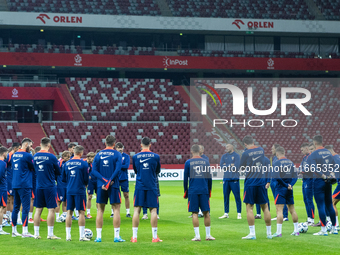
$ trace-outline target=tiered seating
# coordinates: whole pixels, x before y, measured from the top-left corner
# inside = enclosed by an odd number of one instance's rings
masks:
[[[268,19],[294,19],[311,20],[315,18],[309,11],[305,1],[301,0],[276,0],[272,1],[264,0],[190,0],[167,0],[169,6],[174,16],[195,17],[212,17],[235,18],[245,18]]]
[[[313,0],[321,11],[324,16],[327,20],[340,20],[340,1],[338,0]]]
[[[31,12],[40,12],[44,13],[48,12],[59,13],[77,13],[90,14],[113,15],[146,15],[153,16],[161,14],[156,0],[82,0],[78,1],[58,0],[7,0],[10,11]]]
[[[111,46],[91,46],[91,49],[83,49],[79,46],[71,45],[49,45],[45,46],[37,44],[9,44],[8,47],[2,48],[1,51],[17,52],[38,53],[56,53],[89,54],[99,54],[122,55],[155,55],[155,48],[151,47],[134,47],[130,46],[126,47],[118,46],[119,47]]]
[[[8,148],[11,146],[13,142],[21,142],[23,138],[22,135],[21,131],[19,130],[18,123],[16,122],[0,122],[0,144]],[[6,116],[1,116],[2,118],[6,118]],[[3,113],[4,115],[7,113]]]
[[[286,149],[287,156],[296,163],[301,163],[300,146],[303,142],[311,142],[314,135],[321,134],[324,138],[324,145],[332,144],[338,152],[340,149],[340,130],[339,126],[340,110],[339,91],[328,82],[292,81],[255,81],[233,80],[225,80],[220,82],[236,85],[241,88],[246,98],[247,96],[247,87],[253,87],[253,99],[255,109],[264,110],[270,109],[272,102],[272,87],[303,87],[308,89],[312,95],[312,100],[304,106],[313,114],[310,116],[306,116],[293,105],[287,105],[287,116],[281,116],[281,112],[280,101],[278,101],[278,108],[274,113],[268,116],[254,116],[248,109],[246,102],[245,105],[245,115],[241,116],[233,116],[232,101],[232,96],[228,89],[216,89],[222,99],[223,107],[217,103],[217,107],[209,96],[208,102],[221,118],[241,122],[245,119],[247,121],[251,119],[280,119],[280,120],[292,118],[298,121],[298,125],[293,128],[286,128],[281,126],[280,122],[276,122],[273,128],[271,122],[265,122],[265,126],[261,128],[252,128],[248,126],[236,125],[232,128],[233,132],[241,139],[246,135],[252,135],[255,139],[258,145],[262,145],[269,156],[273,143],[278,143]],[[260,122],[254,123],[251,125],[260,125]],[[280,88],[277,93],[280,95]],[[300,98],[303,95],[299,94]]]
[[[201,50],[197,49],[195,50],[177,50],[178,55],[183,56],[194,56],[215,57],[248,57],[269,58],[315,58],[316,53],[290,52],[280,52],[282,51],[268,52],[256,51],[252,52],[234,51],[213,51]]]
[[[161,79],[124,79],[102,78],[67,78],[66,81],[75,100],[79,108],[83,114],[86,120],[91,121],[185,121],[189,120],[189,113],[188,104],[185,103],[179,93],[169,80]]]
[[[142,137],[147,136],[152,139],[152,145],[151,150],[160,155],[162,164],[184,164],[187,159],[190,158],[190,140],[196,139],[197,142],[203,144],[207,147],[212,148],[209,152],[211,163],[218,163],[218,154],[225,149],[211,136],[207,136],[201,132],[195,132],[195,129],[190,136],[190,124],[186,123],[131,123],[79,122],[68,123],[62,122],[49,122],[42,125],[46,133],[52,140],[52,144],[57,153],[59,154],[66,150],[68,142],[77,142],[85,147],[85,153],[98,149],[102,149],[105,147],[104,143],[106,135],[111,134],[124,144],[125,152],[131,156],[140,151],[140,141]]]

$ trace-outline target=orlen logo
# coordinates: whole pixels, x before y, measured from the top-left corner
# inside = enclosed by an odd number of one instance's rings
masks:
[[[311,94],[309,90],[303,88],[283,87],[281,89],[281,116],[287,116],[287,105],[291,104],[296,106],[304,115],[311,115],[311,113],[302,105],[308,102],[311,98]],[[227,89],[231,92],[233,100],[233,115],[245,115],[245,106],[244,108],[245,97],[241,89],[234,85],[228,84],[215,84],[215,89]],[[270,109],[266,110],[261,110],[255,109],[253,102],[253,88],[248,86],[247,90],[248,94],[247,93],[248,108],[251,113],[255,115],[265,116],[270,115],[276,111],[278,102],[278,88],[273,86],[272,91],[272,105]],[[206,94],[201,94],[201,114],[206,116],[207,110],[207,99]],[[260,127],[264,126],[264,120],[258,119],[251,119],[247,122],[249,127]],[[295,127],[299,121],[292,119],[287,119],[280,122],[283,127]],[[291,93],[301,93],[306,96],[303,98],[287,98],[287,94]],[[229,120],[221,119],[213,119],[213,124],[214,128],[216,124],[227,124]],[[243,122],[233,122],[231,118],[230,123],[231,127],[236,124],[243,124],[244,128],[246,125],[246,120],[243,120]],[[273,127],[275,121],[281,121],[278,119],[266,119],[265,121],[271,121]],[[290,122],[288,121],[296,123],[293,126],[285,125],[285,122]],[[260,121],[261,125],[255,125],[251,123]]]
[[[166,68],[170,66],[178,66],[176,65],[183,66],[188,66],[188,60],[171,59],[167,57],[164,57],[163,62],[164,67]]]
[[[82,23],[82,17],[76,16],[71,16],[58,15],[54,16],[53,19],[52,19],[54,23]],[[40,19],[44,24],[46,24],[46,20],[50,20],[51,18],[46,14],[39,14],[36,18],[36,19]]]
[[[36,17],[36,19],[40,19],[44,24],[46,24],[45,19],[46,17],[46,19],[50,19],[50,17],[46,14],[38,14],[40,15]]]
[[[250,21],[247,23],[247,27],[250,28],[274,28],[274,22],[260,21]],[[233,23],[232,21],[232,25],[235,25],[239,28],[237,29],[241,29],[241,25],[245,25],[245,24],[242,20],[238,19],[236,19]]]

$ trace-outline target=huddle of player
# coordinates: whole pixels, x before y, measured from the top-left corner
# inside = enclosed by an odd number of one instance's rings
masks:
[[[231,166],[239,170],[235,172],[225,171],[223,181],[224,203],[225,214],[219,218],[229,218],[229,198],[231,190],[234,194],[237,207],[238,219],[240,219],[241,207],[239,179],[240,172],[249,169],[256,169],[256,171],[245,171],[246,175],[245,177],[243,201],[246,205],[247,217],[250,233],[241,239],[256,239],[253,209],[255,203],[264,213],[264,218],[267,229],[267,238],[271,239],[277,237],[282,237],[282,222],[288,220],[288,215],[285,215],[284,208],[286,207],[292,216],[294,228],[292,236],[299,236],[298,225],[298,217],[295,210],[294,205],[293,187],[297,180],[298,174],[294,166],[293,162],[285,157],[285,149],[277,144],[273,145],[272,151],[274,156],[272,160],[272,168],[270,168],[270,161],[264,154],[263,148],[255,146],[252,136],[247,136],[243,138],[243,142],[246,148],[241,157],[235,152],[231,144],[226,145],[227,153],[221,157],[220,167],[227,169]],[[327,236],[326,223],[329,220],[332,224],[330,234],[338,234],[339,227],[338,218],[338,213],[336,205],[340,200],[340,180],[339,175],[340,157],[334,151],[332,146],[322,147],[323,140],[321,135],[315,135],[311,144],[306,143],[302,144],[301,149],[304,156],[300,168],[300,172],[303,176],[303,196],[308,218],[307,221],[310,225],[317,226],[321,226],[321,231],[313,235]],[[269,209],[269,202],[267,190],[271,186],[275,202],[276,210],[276,217],[272,219],[277,221],[277,230],[275,234],[271,234],[271,217]],[[313,196],[316,201],[320,219],[320,224],[314,224],[314,211]],[[333,202],[332,199],[332,184],[338,183],[333,195]],[[262,171],[265,169],[274,169],[270,172]],[[259,210],[256,217],[261,216]]]
[[[84,149],[81,145],[69,146],[69,152],[64,152],[60,161],[49,151],[51,144],[50,139],[46,137],[41,139],[41,150],[33,156],[30,152],[33,144],[32,140],[28,138],[23,139],[20,149],[9,154],[5,147],[0,147],[0,222],[2,222],[3,214],[7,206],[7,181],[10,181],[14,202],[12,216],[12,237],[22,236],[23,238],[30,237],[40,240],[39,229],[42,211],[45,206],[48,210],[47,224],[48,228],[48,239],[61,239],[53,234],[55,215],[59,218],[60,207],[62,203],[63,211],[67,209],[66,224],[66,241],[71,241],[71,231],[73,211],[78,210],[79,241],[91,241],[84,236],[85,224],[85,218],[90,215],[90,207],[86,207],[86,187],[90,197],[96,189],[97,197],[97,213],[96,224],[97,236],[94,242],[101,242],[101,235],[103,224],[103,215],[109,198],[113,210],[114,242],[125,242],[120,236],[120,213],[121,195],[119,187],[121,186],[125,198],[128,199],[128,180],[127,171],[131,158],[123,152],[124,147],[122,143],[116,143],[115,137],[108,135],[105,140],[106,148],[96,153],[88,153],[86,160],[82,159]],[[134,155],[133,160],[133,168],[137,176],[134,198],[134,210],[131,242],[137,242],[137,234],[141,209],[143,207],[149,208],[151,213],[152,237],[152,242],[162,242],[157,235],[157,214],[159,189],[157,176],[161,168],[159,155],[150,151],[151,139],[144,137],[141,142],[141,152]],[[34,188],[35,194],[34,205],[36,209],[34,220],[34,236],[28,232],[28,224],[31,198]],[[18,213],[20,208],[22,204],[22,217],[23,231],[20,235],[17,230]],[[12,180],[5,178],[11,165]],[[1,226],[0,235],[10,235]],[[129,206],[127,206],[127,217],[131,217]]]

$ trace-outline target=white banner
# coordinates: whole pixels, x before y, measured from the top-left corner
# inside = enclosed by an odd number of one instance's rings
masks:
[[[281,32],[298,33],[329,33],[339,34],[339,21],[296,20],[275,20],[253,19],[208,18],[184,17],[140,16],[116,15],[69,14],[59,13],[40,13],[18,12],[1,12],[0,19],[0,27],[9,26],[15,26],[30,27],[35,26],[41,29],[45,27],[59,27],[82,28],[95,28],[122,29],[129,30],[127,29],[164,30],[177,30],[181,32],[186,31],[235,31]]]
[[[162,181],[171,181],[175,180],[180,181],[178,180],[183,181],[184,177],[184,170],[182,169],[162,169],[160,174],[158,176],[159,180]],[[136,175],[134,171],[132,170],[128,170],[128,175],[129,181],[136,181]]]

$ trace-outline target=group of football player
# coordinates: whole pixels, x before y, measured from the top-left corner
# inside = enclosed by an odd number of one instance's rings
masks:
[[[92,218],[90,211],[92,196],[96,191],[96,204],[97,208],[96,227],[97,236],[94,242],[101,242],[102,235],[103,219],[106,204],[110,200],[114,229],[114,242],[124,242],[120,235],[120,221],[121,189],[125,198],[126,212],[126,217],[131,218],[130,212],[129,187],[127,170],[130,164],[130,156],[123,152],[124,148],[122,142],[117,142],[115,137],[108,135],[105,140],[106,149],[88,153],[83,160],[84,147],[73,143],[68,144],[68,150],[62,153],[60,160],[50,152],[51,146],[51,140],[46,137],[41,139],[40,146],[33,150],[33,141],[28,138],[23,139],[21,144],[13,144],[11,149],[0,146],[0,221],[6,224],[0,224],[0,235],[10,235],[1,228],[12,224],[12,237],[17,237],[41,239],[39,232],[42,212],[44,208],[48,209],[47,223],[48,229],[47,239],[61,239],[53,233],[55,218],[57,222],[66,221],[66,241],[71,241],[71,232],[72,220],[78,220],[80,241],[91,241],[85,235],[85,219]],[[141,152],[134,155],[132,164],[136,175],[136,184],[134,196],[134,211],[132,221],[132,229],[133,235],[130,242],[137,242],[137,234],[141,210],[143,207],[143,218],[147,220],[147,207],[151,212],[152,242],[162,242],[157,235],[158,212],[159,204],[158,197],[160,196],[158,178],[160,171],[160,156],[150,151],[151,139],[145,136],[141,142]],[[34,235],[28,231],[28,222],[34,223]],[[17,233],[17,224],[22,224],[22,234]],[[23,215],[20,222],[20,206]],[[35,207],[35,213],[33,219],[33,207]],[[60,208],[63,212],[60,216]]]
[[[241,239],[256,239],[255,228],[255,219],[260,219],[262,209],[267,230],[267,239],[282,237],[282,227],[283,221],[288,221],[288,210],[292,217],[294,229],[291,236],[299,236],[298,217],[295,210],[293,188],[297,181],[299,173],[301,174],[303,183],[302,188],[303,198],[307,214],[307,222],[309,226],[321,227],[321,231],[313,234],[317,236],[328,236],[327,225],[330,234],[338,234],[339,227],[337,205],[340,200],[340,180],[339,176],[340,158],[331,145],[323,147],[323,139],[321,135],[316,135],[311,143],[303,143],[300,148],[304,158],[299,168],[295,167],[292,161],[285,157],[285,148],[275,143],[272,148],[273,157],[271,161],[265,156],[264,149],[255,145],[252,136],[244,136],[243,142],[245,149],[241,156],[235,152],[232,144],[226,144],[226,153],[221,157],[220,167],[223,171],[224,214],[219,219],[229,218],[229,196],[232,191],[235,197],[237,212],[237,219],[241,219],[240,173],[245,174],[243,201],[246,205],[247,217],[250,233]],[[184,198],[188,198],[188,209],[192,214],[195,236],[191,241],[200,241],[198,216],[201,207],[205,219],[206,233],[206,240],[213,240],[210,235],[210,206],[209,199],[212,187],[210,165],[208,160],[203,158],[198,145],[192,145],[191,152],[194,157],[186,162],[184,176]],[[276,212],[276,217],[271,219],[270,205],[267,191],[270,186],[274,197]],[[320,223],[314,224],[314,197],[319,213]],[[277,228],[276,233],[272,234],[271,225],[272,220],[277,220]],[[338,184],[332,196],[332,187],[334,183]],[[253,211],[255,203],[257,208],[257,213],[255,217]]]

